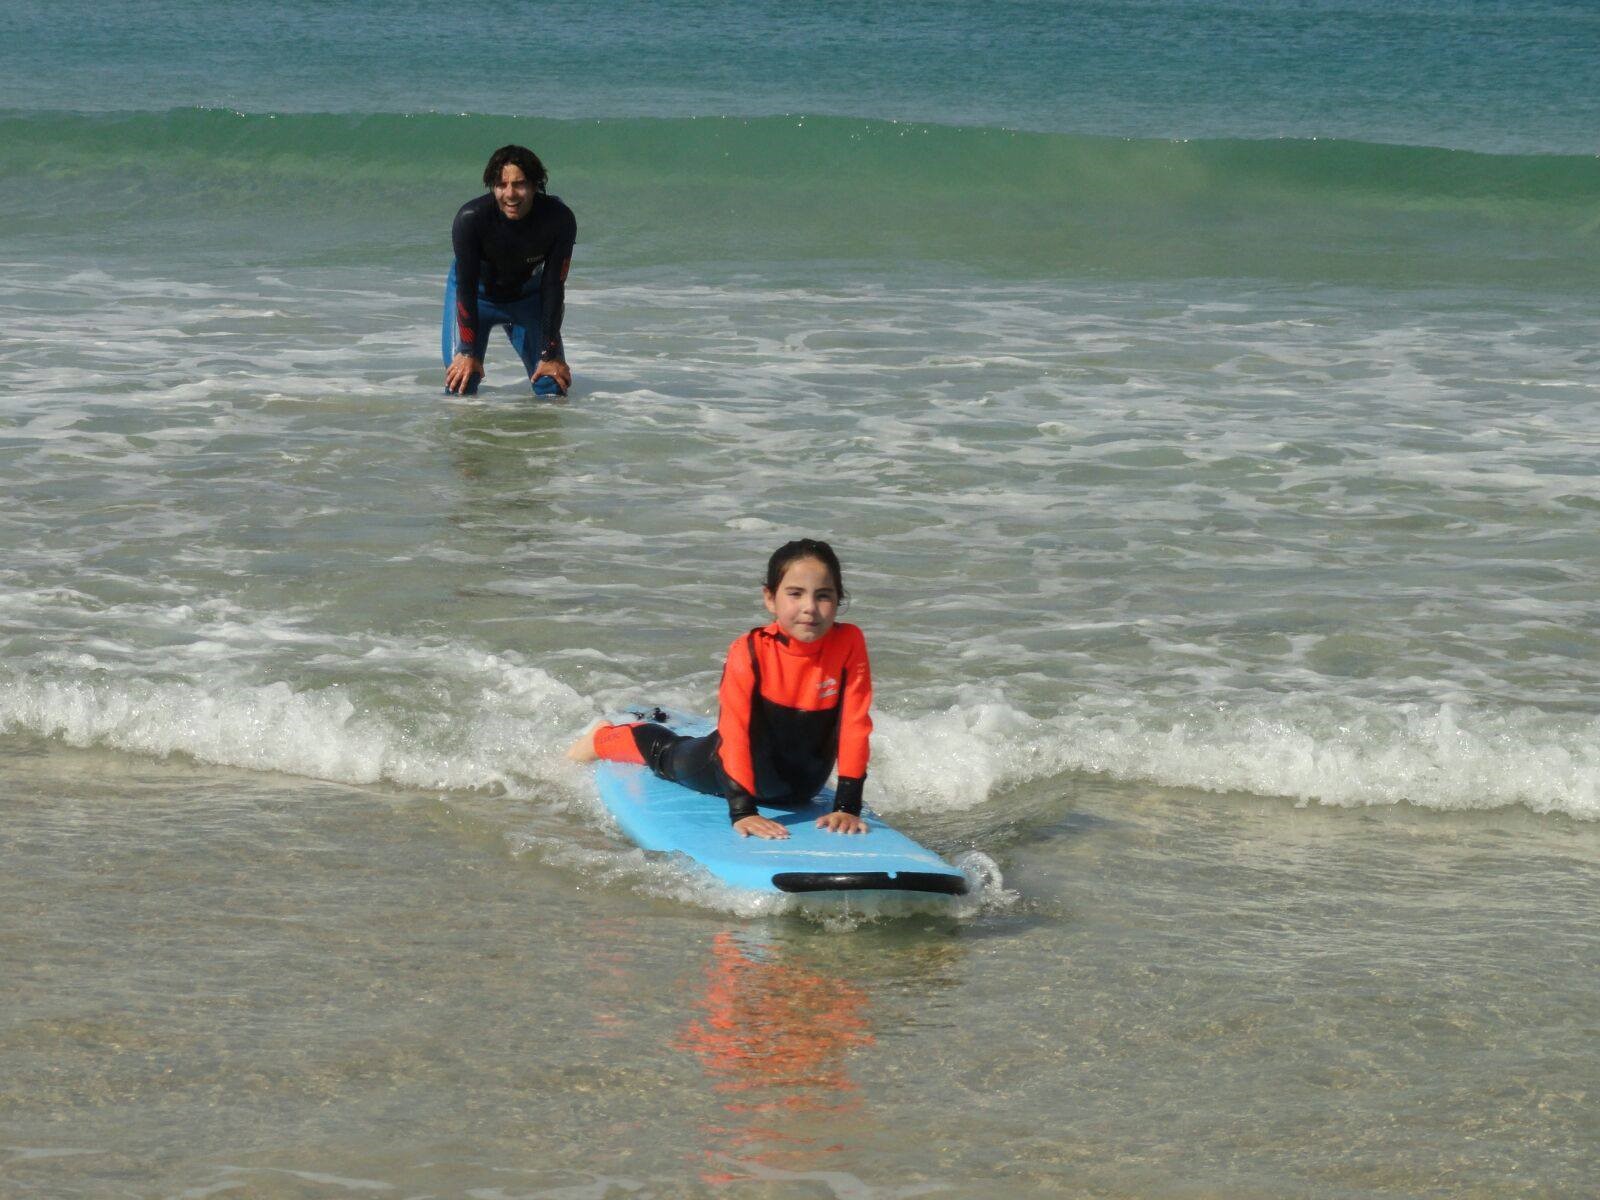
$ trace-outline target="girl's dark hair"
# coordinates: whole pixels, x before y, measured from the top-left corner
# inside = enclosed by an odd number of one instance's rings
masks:
[[[800,560],[810,558],[820,561],[830,572],[841,603],[847,598],[842,579],[842,571],[838,557],[828,543],[807,538],[803,538],[786,543],[773,553],[768,562],[764,586],[768,592],[776,592],[786,571],[791,564]]]
[[[484,171],[483,180],[486,187],[493,187],[500,179],[503,167],[508,164],[514,164],[521,169],[537,194],[545,192],[549,174],[538,156],[526,147],[512,144],[501,147],[492,154]]]

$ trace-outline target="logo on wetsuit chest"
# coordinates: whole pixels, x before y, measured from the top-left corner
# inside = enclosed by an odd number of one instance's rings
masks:
[[[828,677],[820,681],[818,685],[818,694],[820,699],[834,698],[838,692],[838,682],[836,678]]]

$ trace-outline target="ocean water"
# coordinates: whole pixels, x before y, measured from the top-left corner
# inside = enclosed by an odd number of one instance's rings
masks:
[[[1600,13],[1589,3],[1410,2],[503,5],[492,13],[392,4],[0,4],[0,1165],[4,1197],[1309,1197],[1588,1197],[1600,1176],[1600,469]],[[767,553],[802,533],[835,542],[879,678],[869,802],[972,874],[974,897],[955,906],[753,900],[625,843],[562,750],[597,714],[640,697],[709,712],[727,640],[764,619],[757,582]],[[436,346],[449,221],[497,144],[533,145],[580,222],[565,327],[576,387],[562,403],[534,403],[503,344],[478,398],[444,397]]]

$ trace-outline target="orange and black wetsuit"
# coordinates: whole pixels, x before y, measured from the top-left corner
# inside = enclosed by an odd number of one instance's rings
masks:
[[[864,638],[858,626],[837,623],[818,641],[803,644],[786,636],[775,622],[736,639],[729,648],[719,691],[718,730],[704,737],[683,737],[658,724],[646,723],[611,726],[596,733],[595,749],[602,758],[643,763],[662,777],[701,792],[725,796],[733,822],[757,813],[757,804],[796,805],[810,801],[838,765],[834,810],[860,814],[869,755],[871,676]]]

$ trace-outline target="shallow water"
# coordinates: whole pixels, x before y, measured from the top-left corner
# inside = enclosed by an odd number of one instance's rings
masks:
[[[411,347],[427,337],[427,279],[369,272],[359,292],[318,272],[201,284],[78,272],[55,284],[25,265],[12,273],[36,303],[11,346],[14,508],[5,602],[15,633],[0,702],[19,731],[246,767],[409,786],[563,787],[550,753],[592,714],[648,694],[700,709],[712,702],[722,634],[762,619],[752,581],[769,546],[800,530],[837,539],[885,689],[878,767],[885,811],[973,807],[1001,787],[1079,772],[1348,804],[1407,802],[1439,809],[1517,804],[1592,820],[1597,811],[1595,549],[1600,545],[1584,301],[1505,295],[1491,323],[1482,293],[1284,295],[1280,290],[1185,286],[793,289],[736,284],[687,292],[602,277],[575,291],[572,308],[596,362],[567,404],[531,407],[502,364],[479,401],[443,401]],[[109,295],[118,315],[70,362],[50,352]]]
[[[1581,371],[1563,369],[1582,305],[1516,299],[1516,325],[1488,333],[1447,299],[1292,303],[1271,291],[1200,302],[1164,287],[796,290],[743,284],[684,295],[601,277],[575,292],[572,316],[602,353],[569,403],[532,409],[501,371],[480,400],[444,402],[408,344],[429,339],[426,278],[370,273],[360,292],[311,273],[191,284],[93,274],[28,282],[40,337],[10,341],[13,507],[8,516],[6,714],[7,1183],[25,1194],[242,1195],[894,1194],[1251,1195],[1579,1195],[1592,1168],[1595,827],[1593,518]],[[621,843],[559,751],[593,714],[638,694],[709,706],[724,634],[760,619],[749,575],[791,530],[838,540],[880,678],[873,803],[943,853],[995,865],[977,901],[956,914],[776,908],[727,894]],[[88,315],[78,288],[122,297],[95,350],[66,365],[40,352]]]
[[[1020,1195],[1582,1195],[1591,1168],[1595,849],[1592,826],[1521,811],[1443,815],[1405,807],[1354,811],[1099,783],[985,807],[981,838],[1006,866],[1008,892],[972,918],[731,917],[674,893],[665,873],[582,821],[506,800],[436,798],[209,769],[136,765],[108,752],[58,752],[25,761],[7,809],[4,945],[22,969],[9,990],[6,1179],[17,1194],[252,1195]],[[914,826],[945,850],[973,839],[937,819]]]
[[[1581,1197],[1593,1190],[1600,867],[1600,486],[1596,472],[1595,18],[1583,6],[1478,4],[1068,5],[944,6],[763,11],[721,40],[726,16],[706,6],[540,8],[568,83],[510,94],[449,70],[419,9],[219,8],[168,1],[51,17],[0,5],[0,65],[47,49],[59,71],[0,71],[0,788],[0,1195],[625,1197],[630,1196]],[[727,640],[764,617],[755,578],[774,545],[804,533],[838,545],[878,683],[869,803],[973,875],[964,904],[754,900],[625,843],[562,750],[597,714],[641,697],[708,712]],[[581,220],[566,332],[577,383],[568,401],[536,405],[500,346],[480,398],[442,397],[436,344],[448,222],[494,144],[532,142]],[[676,44],[701,52],[668,72],[651,53]]]

